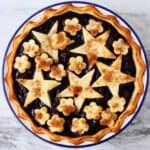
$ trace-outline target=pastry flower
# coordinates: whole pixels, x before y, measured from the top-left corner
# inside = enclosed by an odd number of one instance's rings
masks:
[[[21,73],[23,73],[27,70],[25,69],[29,69],[31,67],[31,63],[28,61],[28,57],[24,55],[22,56],[19,57],[19,56],[15,58],[15,62],[14,67],[16,69]]]
[[[66,99],[68,98],[62,98],[60,101],[60,103],[57,108],[58,110],[58,111],[62,112],[65,116],[69,116],[72,112],[74,112],[76,108],[73,103],[73,99],[71,98]]]
[[[81,135],[82,134],[83,134],[89,130],[89,126],[85,118],[73,118],[72,123],[71,131],[75,133],[77,133]]]
[[[40,123],[42,125],[44,125],[48,119],[49,119],[50,115],[48,112],[47,108],[45,107],[41,107],[40,109],[36,109],[34,110],[35,116],[36,121]]]
[[[48,56],[46,53],[42,53],[40,56],[36,56],[35,61],[37,64],[38,69],[44,70],[45,71],[49,71],[51,66],[53,62],[54,61],[50,58]]]
[[[91,102],[88,106],[85,106],[83,111],[86,113],[86,118],[90,120],[93,119],[97,120],[100,119],[102,110],[102,107],[97,105],[95,102]]]
[[[69,43],[70,43],[70,39],[67,37],[65,32],[60,32],[58,33],[54,33],[51,37],[51,44],[54,49],[64,50]]]
[[[105,126],[105,125],[109,127],[112,127],[115,123],[116,118],[117,120],[117,115],[111,112],[110,109],[106,109],[105,111],[102,111],[101,115],[100,124]]]
[[[48,125],[51,132],[62,132],[64,129],[64,125],[65,121],[64,118],[59,117],[56,113],[55,115],[53,115],[51,119],[47,121],[47,125]]]
[[[86,29],[94,36],[95,36],[99,33],[103,31],[103,27],[101,22],[98,22],[93,19],[91,19],[90,18],[89,23],[90,24],[86,25]]]
[[[76,72],[74,73],[79,74],[83,71],[82,70],[86,68],[86,63],[84,63],[83,58],[80,56],[76,56],[78,57],[71,57],[69,60],[69,65],[70,63],[69,68],[70,70]]]
[[[54,65],[51,67],[51,71],[49,75],[50,77],[55,79],[59,81],[61,81],[63,77],[67,76],[66,75],[66,71],[64,70],[64,66],[61,64],[56,65],[58,66]]]
[[[126,102],[124,98],[122,97],[114,96],[108,101],[108,105],[110,108],[111,112],[115,112],[113,113],[118,112],[122,112],[124,110],[124,106]]]
[[[69,33],[74,36],[75,36],[78,31],[81,30],[81,24],[80,26],[79,21],[77,18],[73,18],[71,19],[67,19],[65,20],[65,24],[64,31],[68,32]]]
[[[113,45],[114,51],[117,55],[118,54],[126,55],[128,52],[129,46],[124,40],[120,38],[121,39],[117,39],[119,40],[113,42]]]
[[[23,49],[24,47],[23,53],[29,55],[27,56],[34,57],[36,55],[39,50],[39,46],[37,45],[33,39],[29,40],[28,42],[24,42],[23,45]]]

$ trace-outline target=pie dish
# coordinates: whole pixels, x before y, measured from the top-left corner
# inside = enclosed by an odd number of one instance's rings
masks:
[[[126,28],[120,24],[116,17],[103,13],[92,5],[78,7],[71,4],[66,4],[56,9],[48,8],[38,20],[34,21],[30,21],[25,25],[20,34],[15,37],[11,46],[9,55],[7,56],[6,65],[7,69],[5,79],[8,90],[9,99],[13,104],[18,114],[18,117],[28,122],[33,132],[37,134],[46,134],[53,142],[65,140],[75,145],[90,141],[95,143],[99,141],[106,135],[112,132],[118,133],[126,118],[134,113],[140,98],[144,91],[143,77],[145,72],[146,66],[141,54],[141,48],[134,40],[129,29]]]

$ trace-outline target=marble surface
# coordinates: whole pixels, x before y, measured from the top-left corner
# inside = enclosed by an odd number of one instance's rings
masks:
[[[0,95],[0,150],[29,150],[36,149],[40,150],[47,149],[60,149],[59,147],[55,147],[40,140],[27,131],[17,120],[12,113],[6,102],[3,91],[1,82],[0,87],[1,94]],[[149,102],[150,97],[150,93],[148,92],[145,102],[141,110],[138,115],[127,129],[117,136],[109,141],[91,148],[95,148],[97,150],[105,149],[106,150],[116,150],[114,149],[125,150],[129,149],[136,150],[150,150],[150,100]],[[4,1],[0,0],[0,21],[1,19],[0,28],[0,65],[2,65],[2,61],[7,44],[17,27],[29,16],[41,8],[56,2],[57,1],[51,0],[52,1],[46,0],[38,0],[34,1],[28,0],[24,1],[14,0],[6,0]],[[116,0],[109,0],[106,2],[105,0],[101,0],[100,4],[108,7],[120,14],[123,18],[127,20],[137,32],[141,39],[144,45],[148,55],[150,56],[150,44],[149,40],[150,34],[150,30],[148,29],[150,25],[150,1],[146,0],[132,0],[131,6],[127,0],[114,1]],[[93,2],[98,2],[98,0],[94,0]],[[58,3],[61,0],[57,0]]]

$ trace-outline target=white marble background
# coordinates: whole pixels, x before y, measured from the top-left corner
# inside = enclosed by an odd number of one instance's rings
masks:
[[[12,113],[6,102],[3,91],[1,82],[0,87],[1,94],[0,95],[0,150],[29,150],[36,149],[41,150],[45,149],[45,150],[49,149],[53,150],[54,149],[60,149],[44,142],[40,140],[27,131],[17,120]],[[2,59],[8,42],[16,29],[25,19],[38,10],[53,3],[60,2],[60,0],[1,0],[0,3],[0,65],[2,65]],[[140,112],[136,118],[128,128],[123,132],[111,140],[103,144],[92,147],[98,150],[104,149],[107,150],[113,150],[117,149],[122,150],[150,150],[150,94],[148,93],[144,104]],[[93,2],[96,2],[102,5],[112,9],[118,13],[128,21],[136,31],[142,40],[144,44],[146,50],[150,57],[150,0],[118,0],[120,1],[112,0],[93,0]],[[1,72],[0,75],[1,78]]]

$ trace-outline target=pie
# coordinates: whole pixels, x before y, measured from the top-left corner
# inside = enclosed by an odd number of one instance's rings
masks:
[[[112,132],[117,133],[121,128],[126,118],[134,113],[140,98],[144,91],[143,77],[145,72],[146,66],[141,55],[141,48],[134,40],[131,34],[130,30],[121,25],[115,16],[104,14],[93,6],[89,5],[80,7],[70,4],[66,4],[56,9],[48,9],[35,21],[29,21],[20,32],[13,40],[7,60],[7,68],[5,77],[8,89],[9,99],[14,105],[19,117],[29,123],[33,132],[37,134],[44,134],[48,136],[52,142],[65,140],[72,144],[80,144],[87,141],[98,142],[106,135]]]

